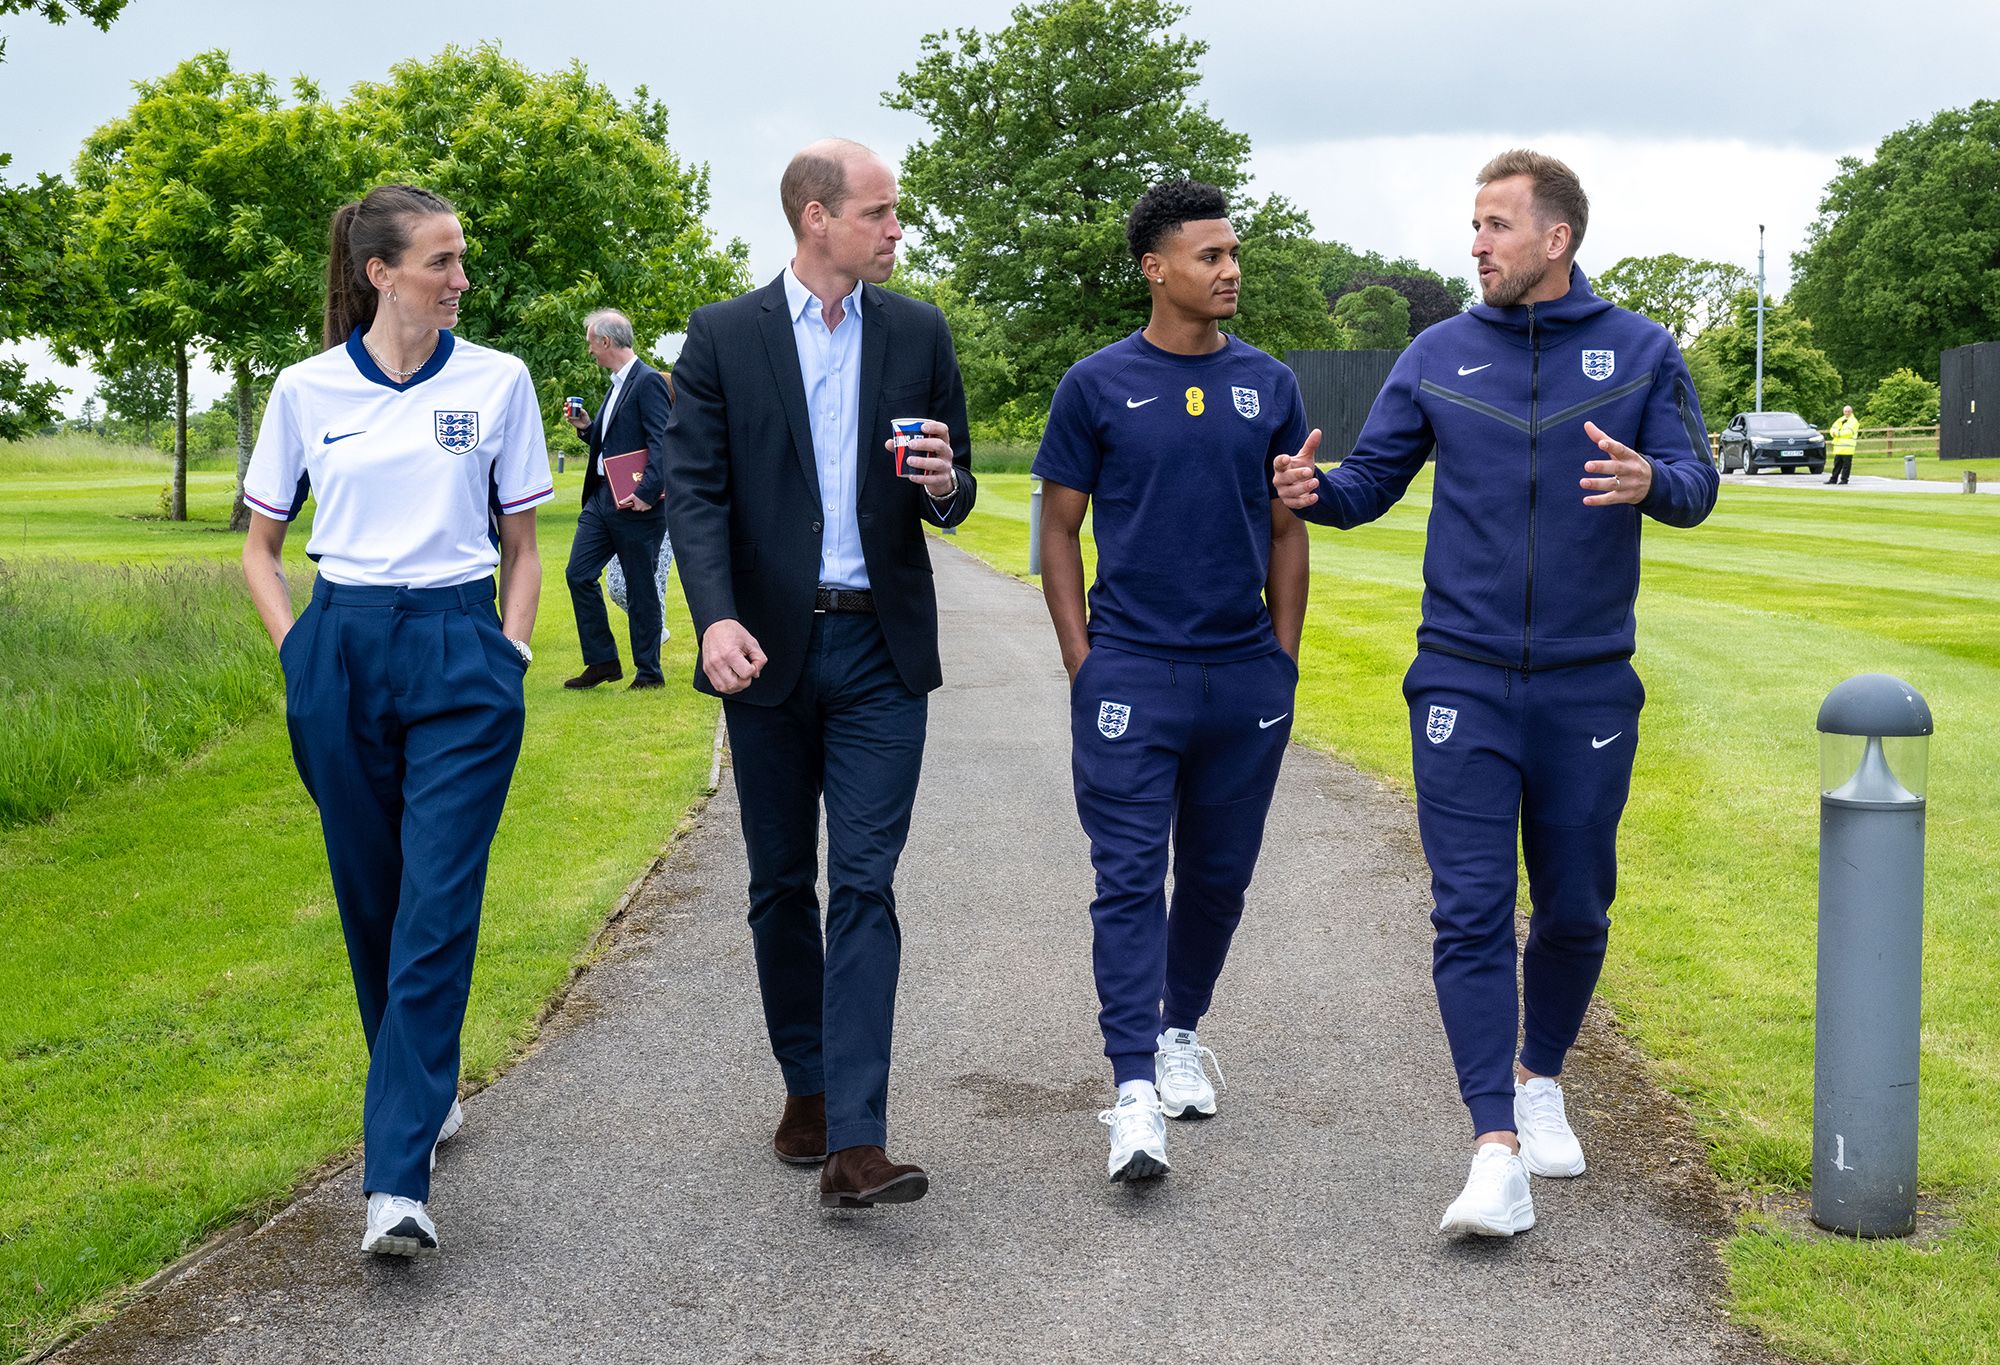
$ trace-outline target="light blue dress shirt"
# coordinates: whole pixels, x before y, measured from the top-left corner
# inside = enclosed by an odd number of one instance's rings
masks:
[[[870,585],[858,530],[858,388],[862,349],[861,281],[843,301],[841,323],[831,330],[826,326],[820,301],[787,266],[783,277],[807,405],[823,514],[822,550],[819,581],[823,586],[866,590]]]

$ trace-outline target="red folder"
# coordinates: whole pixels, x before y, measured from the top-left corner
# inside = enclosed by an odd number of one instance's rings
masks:
[[[641,449],[604,458],[605,473],[614,503],[636,493],[645,476],[649,451]]]

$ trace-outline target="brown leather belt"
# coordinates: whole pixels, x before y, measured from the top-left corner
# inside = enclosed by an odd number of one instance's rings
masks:
[[[842,589],[821,587],[816,590],[815,613],[839,613],[874,614],[876,610],[872,592],[865,590]]]

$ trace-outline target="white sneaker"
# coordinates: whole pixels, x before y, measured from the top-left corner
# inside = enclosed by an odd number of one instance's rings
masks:
[[[1218,1081],[1226,1082],[1212,1050],[1199,1044],[1195,1030],[1171,1029],[1159,1034],[1156,1043],[1156,1086],[1164,1114],[1170,1118],[1194,1117],[1201,1118],[1212,1116],[1217,1110],[1217,1095],[1204,1070],[1203,1058],[1214,1064]]]
[[[1562,1089],[1555,1080],[1544,1077],[1537,1077],[1517,1086],[1514,1101],[1514,1113],[1521,1158],[1527,1170],[1535,1176],[1562,1178],[1580,1175],[1586,1170],[1586,1162],[1579,1143],[1567,1120]]]
[[[1501,1143],[1481,1144],[1473,1159],[1467,1183],[1458,1198],[1448,1207],[1440,1224],[1439,1232],[1506,1238],[1534,1227],[1535,1221],[1527,1174],[1520,1158]]]
[[[460,1131],[464,1122],[464,1115],[459,1101],[455,1098],[441,1126],[436,1141],[440,1145],[448,1141]]]
[[[435,1224],[428,1215],[424,1203],[403,1197],[377,1192],[368,1195],[367,1229],[362,1240],[362,1250],[376,1254],[411,1257],[436,1251],[438,1244]]]
[[[1113,1108],[1100,1112],[1098,1120],[1110,1127],[1110,1150],[1107,1166],[1109,1179],[1114,1182],[1157,1177],[1170,1171],[1165,1149],[1165,1122],[1160,1104],[1132,1095],[1120,1100]]]

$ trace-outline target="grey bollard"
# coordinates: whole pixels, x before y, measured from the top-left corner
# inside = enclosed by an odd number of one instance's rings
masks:
[[[1029,515],[1028,572],[1030,576],[1038,576],[1042,573],[1041,560],[1041,512],[1043,495],[1041,478],[1032,478],[1031,484]]]
[[[1917,476],[1916,457],[1912,454],[1905,454],[1904,459],[1904,473],[1906,480],[1915,480]]]
[[[1933,723],[1927,703],[1908,684],[1887,675],[1867,674],[1848,679],[1830,692],[1820,709],[1821,803],[1811,1218],[1823,1228],[1861,1237],[1903,1236],[1914,1230],[1917,1183],[1923,872],[1928,737]]]
[[[565,472],[566,466],[566,453],[559,451],[557,458],[557,473]]]
[[[1964,471],[1962,491],[1969,494],[1977,492],[1977,472],[1969,469]]]

